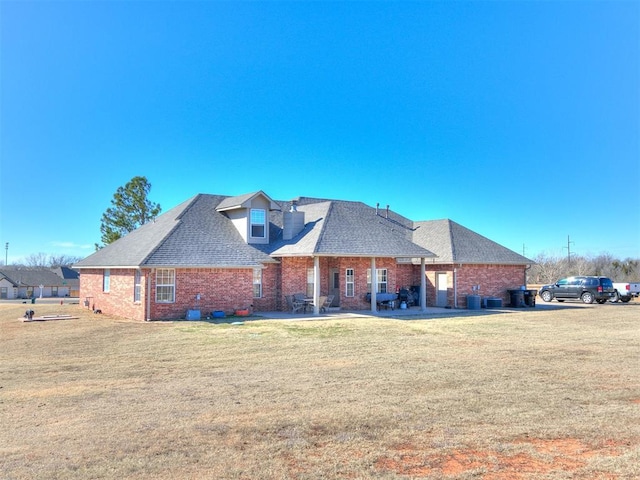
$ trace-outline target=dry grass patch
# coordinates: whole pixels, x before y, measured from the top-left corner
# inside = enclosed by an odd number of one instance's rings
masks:
[[[394,478],[527,479],[572,478],[628,479],[640,476],[640,437],[639,304],[623,305],[571,306],[553,310],[526,310],[503,314],[406,321],[370,318],[294,322],[266,320],[236,326],[194,322],[135,323],[87,313],[75,306],[38,306],[36,314],[73,313],[81,317],[77,320],[25,323],[19,321],[23,308],[0,305],[0,470],[3,478],[228,478],[247,479]]]

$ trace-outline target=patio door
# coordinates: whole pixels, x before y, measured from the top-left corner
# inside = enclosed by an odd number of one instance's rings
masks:
[[[446,307],[448,302],[448,295],[447,297],[448,289],[448,277],[447,273],[436,273],[436,290],[437,288],[436,297],[436,307]]]
[[[336,307],[340,305],[340,271],[337,269],[330,269],[329,288],[328,295],[334,295],[333,303],[330,305]]]

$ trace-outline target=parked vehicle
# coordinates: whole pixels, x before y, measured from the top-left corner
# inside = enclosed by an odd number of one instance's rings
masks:
[[[613,285],[615,292],[614,297],[609,300],[614,303],[618,301],[621,301],[625,303],[629,302],[633,297],[638,297],[640,294],[640,283],[620,282],[614,282]]]
[[[555,297],[560,303],[568,299],[580,299],[585,303],[590,304],[596,301],[601,304],[613,298],[615,294],[615,290],[612,282],[608,277],[590,276],[574,276],[558,280],[556,283],[542,286],[537,294],[546,302],[552,301]]]

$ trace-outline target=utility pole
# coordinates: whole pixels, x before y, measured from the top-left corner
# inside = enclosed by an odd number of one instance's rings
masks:
[[[567,239],[567,246],[563,248],[566,248],[568,252],[568,265],[570,266],[571,259],[571,255],[570,244],[575,243],[571,241],[570,242],[570,237],[568,234]]]
[[[7,266],[8,256],[8,254],[9,242],[6,242],[5,247],[5,266]]]

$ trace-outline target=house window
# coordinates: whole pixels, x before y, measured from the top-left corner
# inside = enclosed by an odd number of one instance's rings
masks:
[[[262,268],[253,268],[253,298],[262,298]]]
[[[134,302],[140,302],[141,300],[141,272],[138,270],[135,271],[134,280]]]
[[[108,269],[104,269],[103,274],[103,292],[108,293],[110,290],[110,270]]]
[[[175,269],[158,269],[156,272],[156,303],[173,303],[175,300]]]
[[[348,297],[354,297],[355,293],[354,282],[354,269],[350,268],[346,268],[345,282],[346,288],[345,295]]]
[[[252,209],[250,213],[250,219],[251,237],[256,238],[265,238],[266,232],[266,213],[264,209]]]
[[[54,297],[58,297],[58,286],[52,286],[51,289],[51,296]]]
[[[7,299],[8,297],[8,287],[0,287],[0,299]]]
[[[377,288],[376,293],[387,293],[387,269],[376,269],[377,277]],[[367,292],[371,293],[371,269],[367,269]]]
[[[314,269],[312,268],[308,268],[307,271],[307,281],[306,296],[310,298],[314,297],[315,288],[314,275]]]

